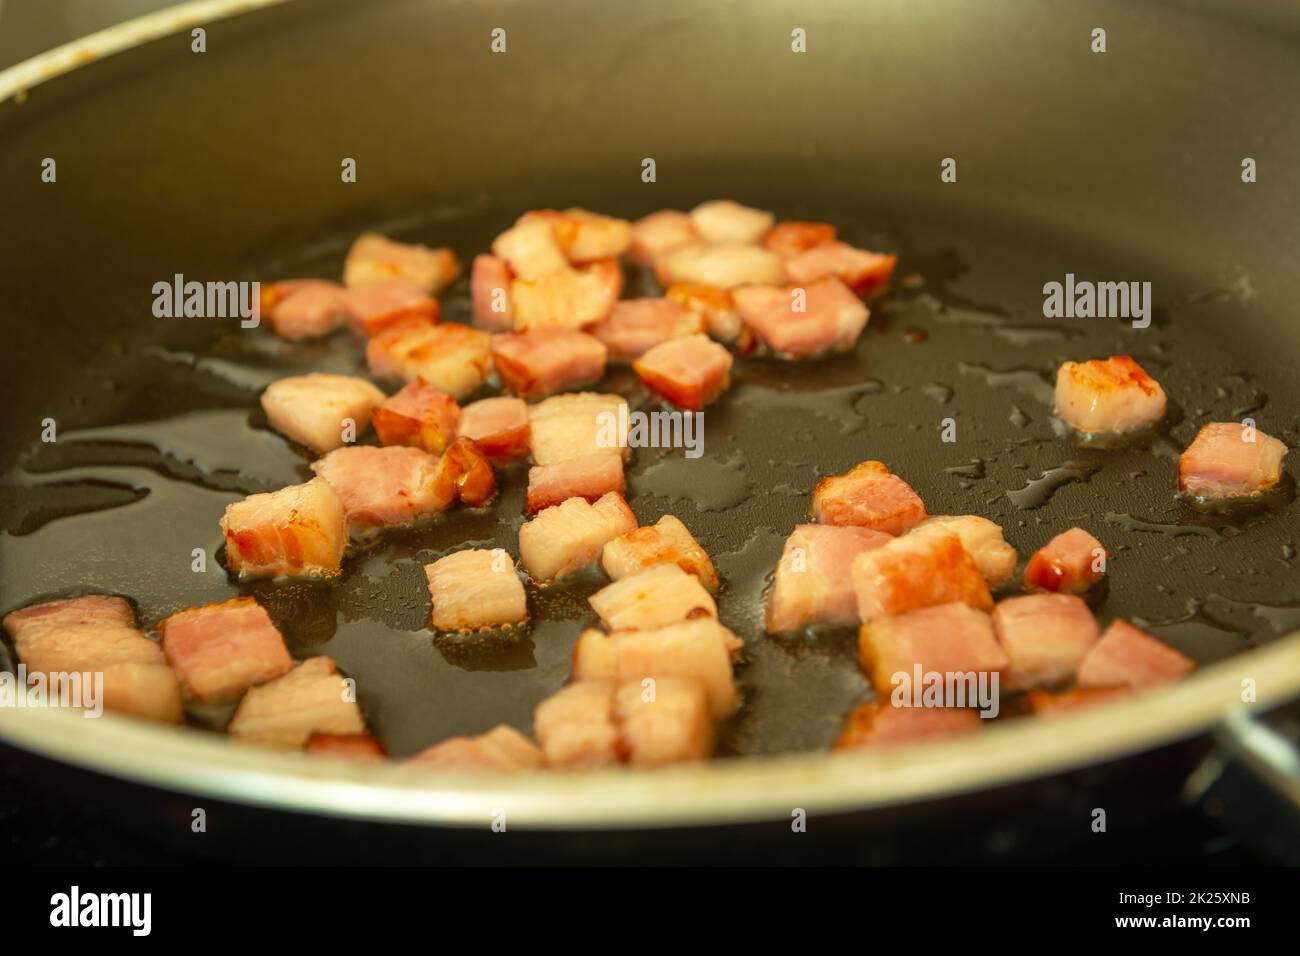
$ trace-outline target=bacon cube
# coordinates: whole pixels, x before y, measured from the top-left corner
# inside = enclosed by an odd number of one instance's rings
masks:
[[[619,396],[599,393],[574,393],[554,396],[530,407],[531,450],[534,461],[541,466],[554,465],[570,459],[597,454],[609,454],[627,458],[629,420],[626,401]]]
[[[655,346],[670,340],[703,332],[706,328],[703,316],[663,297],[619,301],[606,319],[591,327],[590,333],[606,345],[611,361],[630,361],[639,357]]]
[[[547,767],[561,769],[591,769],[615,765],[622,760],[622,741],[614,715],[614,694],[617,682],[611,680],[595,680],[570,684],[541,702],[536,709],[534,717],[534,733],[540,745]]]
[[[869,310],[839,278],[829,277],[802,285],[779,286],[770,282],[737,289],[732,293],[736,308],[744,322],[768,348],[781,355],[799,358],[830,351],[841,351],[852,347],[869,319]]]
[[[504,549],[470,549],[454,552],[424,567],[432,600],[432,628],[441,631],[466,631],[521,623],[527,620],[526,595],[513,561]]]
[[[1078,363],[1066,361],[1058,370],[1055,394],[1055,414],[1066,424],[1082,433],[1093,434],[1128,432],[1153,424],[1165,416],[1166,396],[1160,385],[1129,356],[1120,355]]]
[[[496,494],[496,480],[489,460],[475,442],[463,437],[453,442],[438,462],[435,484],[439,498],[451,496],[470,507],[479,507],[489,502]]]
[[[459,430],[460,435],[474,441],[480,451],[495,464],[503,464],[523,458],[529,454],[530,438],[529,412],[526,403],[518,398],[506,397],[493,397],[471,403],[462,409]]]
[[[375,233],[364,233],[355,240],[348,253],[344,265],[344,283],[351,288],[357,288],[397,277],[409,281],[431,295],[435,295],[455,280],[459,267],[454,253],[448,248],[432,249],[422,245],[401,243]]]
[[[919,524],[926,516],[924,504],[912,488],[902,479],[891,473],[882,462],[871,460],[860,463],[843,475],[828,477],[819,482],[814,491],[812,511],[817,522],[823,524],[866,527],[893,535],[902,534]]]
[[[255,494],[228,505],[220,523],[225,538],[227,566],[242,577],[267,576],[294,576],[331,577],[340,573],[342,556],[348,540],[347,521],[344,504],[328,482],[318,478],[304,484],[289,486],[270,493]],[[350,447],[330,453],[337,454],[353,451]]]
[[[367,365],[371,375],[383,379],[407,379],[407,359],[413,350],[433,339],[437,326],[426,317],[412,317],[395,323],[370,338],[366,346]]]
[[[379,739],[370,734],[347,734],[313,733],[305,745],[305,751],[310,754],[361,760],[384,760],[389,756]]]
[[[927,607],[961,601],[982,612],[991,609],[993,602],[985,580],[956,535],[935,533],[923,535],[905,535],[855,557],[850,571],[857,596],[859,618],[865,624],[876,618],[897,615]]]
[[[889,280],[897,261],[897,255],[865,251],[837,241],[830,241],[792,255],[785,259],[785,268],[789,281],[796,284],[812,283],[827,277],[836,277],[856,293],[865,296],[884,286]]]
[[[633,363],[634,370],[648,388],[676,406],[697,412],[716,399],[729,384],[733,357],[729,351],[702,333],[681,338],[675,338],[653,347]]]
[[[1025,587],[1068,593],[1078,593],[1086,590],[1105,575],[1107,553],[1099,541],[1083,529],[1075,527],[1056,536],[1030,558],[1024,573]]]
[[[1009,658],[996,639],[992,623],[988,615],[957,600],[951,603],[926,607],[896,616],[869,620],[861,626],[859,638],[859,660],[877,692],[884,695],[893,691],[904,675],[910,681],[918,668],[922,674],[962,674],[1001,673],[1010,666]]]
[[[707,759],[713,751],[714,735],[712,715],[705,685],[699,679],[676,677],[658,677],[649,688],[640,682],[623,683],[614,691],[613,716],[619,731],[627,763],[634,767],[650,767]]]
[[[268,319],[275,335],[293,342],[322,337],[330,334],[347,320],[347,310],[345,304],[345,288],[340,284],[324,280],[306,279],[263,284],[259,305],[261,316]]]
[[[716,591],[719,585],[718,575],[709,556],[679,519],[671,515],[663,515],[655,525],[636,528],[608,542],[602,551],[602,566],[608,576],[617,581],[658,564],[672,564],[697,577],[703,585],[711,591]]]
[[[349,325],[358,337],[368,338],[409,319],[421,319],[428,323],[437,323],[440,317],[439,304],[419,286],[404,278],[396,277],[349,289],[343,296],[343,305],[346,311]]]
[[[249,596],[218,603],[189,608],[165,618],[156,625],[167,661],[172,667],[186,695],[205,704],[220,704],[237,699],[249,688],[288,673],[293,664],[283,638],[263,607]]]
[[[1178,680],[1195,669],[1194,662],[1178,651],[1124,620],[1116,619],[1105,630],[1083,659],[1078,669],[1077,683],[1080,688],[1124,687],[1144,688]]]
[[[815,247],[836,241],[836,230],[834,226],[826,223],[801,221],[786,221],[775,224],[763,237],[762,244],[767,248],[777,253],[784,260]]]
[[[1072,679],[1084,657],[1097,640],[1099,630],[1092,613],[1084,602],[1076,596],[1050,593],[1021,596],[1001,601],[995,607],[992,616],[998,639],[1011,660],[1009,675],[1012,687],[1020,689],[1060,684]]]
[[[588,598],[589,602],[607,628],[614,631],[651,629],[681,621],[717,616],[717,605],[697,578],[673,564],[658,564],[611,583]]]
[[[492,332],[509,331],[515,323],[509,297],[510,285],[514,278],[504,261],[495,256],[484,254],[474,258],[471,275],[471,293],[473,322],[476,327]]]
[[[858,555],[894,540],[890,535],[867,528],[804,524],[796,526],[794,533],[787,539],[776,573],[766,609],[765,629],[772,632],[795,631],[810,625],[850,626],[859,624],[857,600],[851,577],[852,562]]]
[[[1183,494],[1200,499],[1227,499],[1254,496],[1275,487],[1282,477],[1282,461],[1288,450],[1284,443],[1255,429],[1236,423],[1210,423],[1202,427],[1179,460],[1179,489]]]
[[[453,397],[420,379],[408,384],[395,394],[383,400],[373,411],[372,418],[376,433],[383,445],[408,445],[420,448],[434,454],[440,454],[455,437],[462,412]]]
[[[282,676],[247,691],[228,727],[228,735],[239,741],[272,748],[301,749],[315,733],[348,735],[365,733],[365,727],[352,686],[339,675],[332,658],[319,656],[307,659]]]
[[[515,328],[521,332],[553,329],[576,329],[598,322],[606,317],[618,301],[622,286],[622,274],[617,261],[603,260],[580,269],[572,269],[531,279],[517,278],[511,283],[510,296],[515,318]]]
[[[371,374],[379,378],[402,379],[408,382],[421,379],[460,400],[481,386],[486,380],[490,364],[491,334],[456,323],[434,325],[421,321],[404,321],[370,339],[366,349],[367,361]]]
[[[1001,527],[986,518],[974,515],[927,517],[916,526],[912,533],[932,533],[940,531],[956,534],[966,550],[971,556],[990,588],[998,587],[1012,577],[1018,558],[1016,550],[1004,540]]]
[[[555,329],[493,336],[491,346],[492,359],[504,386],[515,395],[534,400],[573,388],[596,383],[604,375],[607,356],[606,346],[594,336],[576,330]]]
[[[576,208],[563,211],[543,210],[528,212],[521,218],[520,223],[536,220],[547,222],[552,229],[556,241],[569,263],[580,265],[602,260],[614,259],[627,250],[631,239],[631,227],[629,222]]]
[[[498,236],[491,245],[494,255],[503,261],[515,276],[523,280],[533,280],[570,271],[570,265],[558,242],[550,222],[543,218],[535,217],[523,217],[512,227]]]
[[[710,336],[722,342],[730,343],[742,339],[738,344],[744,353],[745,342],[742,338],[743,324],[734,304],[731,292],[711,286],[683,282],[670,285],[665,292],[666,299],[699,316]]]
[[[776,253],[757,245],[726,243],[712,245],[704,243],[691,243],[670,249],[658,259],[656,265],[656,277],[661,285],[666,287],[683,282],[709,286],[725,290],[753,284],[764,285],[776,285],[784,280],[784,269],[781,259]]]
[[[716,200],[700,204],[692,210],[690,217],[695,230],[706,242],[750,244],[757,243],[772,227],[775,218],[771,213],[751,208],[729,200]]]
[[[478,770],[494,772],[513,773],[539,769],[544,762],[541,749],[521,733],[508,725],[501,724],[482,734],[471,737],[465,736],[450,738],[428,748],[411,758],[408,762],[419,766],[447,770]]]
[[[530,515],[561,503],[569,498],[580,497],[593,502],[609,492],[623,493],[626,487],[622,458],[616,454],[600,453],[565,460],[557,464],[530,468],[527,498],[527,511]]]
[[[544,510],[520,528],[519,537],[520,562],[535,582],[545,582],[580,571],[596,559],[607,542],[636,527],[635,517],[620,494],[610,491],[593,504],[582,498],[571,498],[561,504]]]
[[[691,218],[688,214],[674,210],[664,210],[648,215],[632,223],[630,249],[632,258],[643,265],[653,265],[660,256],[677,247],[700,241],[700,236],[696,231]]]
[[[372,413],[385,399],[383,392],[366,380],[351,376],[317,372],[276,380],[261,395],[261,404],[273,429],[295,442],[320,454],[343,446],[368,430]]]
[[[354,538],[362,539],[386,528],[410,526],[431,518],[445,511],[455,500],[455,485],[440,479],[439,460],[421,449],[407,446],[352,446],[335,450],[312,464],[312,470],[333,490],[346,512],[348,533]]]
[[[878,698],[860,705],[850,715],[843,731],[833,746],[835,750],[858,750],[918,743],[960,736],[980,730],[982,726],[978,712],[970,708],[948,707],[897,707],[886,698]]]
[[[731,663],[732,654],[742,642],[713,617],[700,617],[652,629],[617,631],[609,635],[591,628],[581,634],[573,652],[573,680],[580,681],[612,679],[640,684],[647,678],[681,677],[698,679],[705,685],[711,711],[716,718],[733,712],[738,703]]]
[[[5,615],[2,625],[13,639],[20,658],[25,656],[25,643],[49,631],[81,626],[135,627],[135,614],[130,604],[124,597],[106,595],[87,595],[28,606]]]

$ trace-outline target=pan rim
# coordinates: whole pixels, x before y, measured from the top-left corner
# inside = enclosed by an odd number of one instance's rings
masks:
[[[461,771],[438,774],[411,765],[367,763],[252,747],[192,728],[165,727],[129,719],[88,720],[71,711],[0,708],[0,741],[79,768],[165,790],[279,810],[387,823],[486,828],[502,817],[509,827],[529,829],[630,829],[788,821],[798,809],[812,815],[855,812],[954,796],[1066,772],[1166,746],[1205,733],[1232,714],[1270,708],[1300,695],[1300,632],[1208,666],[1176,684],[1091,710],[1052,718],[1022,719],[961,740],[850,754],[807,753],[717,760],[693,766],[646,771],[611,770],[507,776]],[[1259,690],[1255,702],[1242,703],[1243,681],[1250,678]]]

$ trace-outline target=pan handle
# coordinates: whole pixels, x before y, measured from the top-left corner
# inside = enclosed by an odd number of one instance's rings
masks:
[[[1292,705],[1270,715],[1268,723],[1243,711],[1232,714],[1214,731],[1212,751],[1188,778],[1183,791],[1184,800],[1217,822],[1234,831],[1264,857],[1286,865],[1300,865],[1300,744],[1300,705]]]

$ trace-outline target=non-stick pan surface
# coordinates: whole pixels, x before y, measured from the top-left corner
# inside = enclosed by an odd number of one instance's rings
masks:
[[[1209,40],[1210,24],[1184,10],[1155,35],[1141,16],[1101,3],[1121,36],[1162,39],[1141,61],[1114,40],[1105,60],[1087,53],[1085,21],[1014,3],[966,20],[925,4],[909,15],[882,3],[801,14],[821,49],[803,62],[789,54],[787,17],[773,5],[710,13],[711,39],[681,10],[614,14],[575,4],[563,30],[521,4],[499,11],[514,37],[508,55],[492,59],[480,15],[441,5],[292,5],[211,25],[206,55],[164,39],[39,87],[23,102],[0,105],[5,217],[0,305],[11,346],[2,354],[6,473],[0,565],[3,610],[55,596],[93,590],[130,595],[148,624],[183,607],[250,593],[267,606],[297,656],[330,654],[356,682],[367,720],[395,757],[502,721],[529,731],[533,706],[564,683],[597,575],[529,594],[532,626],[518,639],[434,637],[421,565],[460,546],[516,548],[526,475],[507,471],[499,502],[384,541],[351,557],[337,585],[234,582],[220,565],[218,517],[228,501],[305,479],[308,460],[264,427],[256,395],[273,378],[311,369],[357,370],[360,352],[344,335],[320,345],[288,345],[231,321],[153,318],[151,285],[176,273],[205,281],[339,274],[345,246],[363,227],[455,250],[466,262],[525,209],[578,205],[629,217],[725,195],[788,217],[833,221],[852,244],[900,252],[894,285],[852,353],[810,363],[740,360],[732,389],[705,414],[704,457],[641,448],[629,468],[629,501],[643,523],[673,512],[695,532],[725,578],[720,617],[747,641],[739,676],[745,705],[721,732],[723,758],[825,748],[852,706],[869,696],[848,631],[775,638],[761,632],[762,595],[786,533],[805,516],[816,479],[870,457],[884,460],[918,490],[932,514],[980,513],[998,522],[1023,556],[1075,523],[1094,531],[1113,555],[1099,616],[1131,618],[1206,665],[1300,628],[1299,515],[1288,487],[1270,509],[1208,515],[1174,499],[1177,455],[1204,421],[1248,418],[1292,446],[1299,442],[1298,330],[1277,307],[1300,283],[1280,262],[1295,233],[1262,234],[1297,190],[1279,167],[1251,186],[1240,182],[1238,152],[1283,156],[1297,131],[1248,122],[1281,112],[1280,49],[1236,24],[1221,42],[1258,53],[1259,84],[1244,117],[1222,85],[1209,101],[1162,78],[1166,66]],[[1059,434],[1050,418],[1052,375],[1061,360],[1132,353],[1171,395],[1170,422],[1150,442],[1100,450]],[[1151,281],[1156,309],[1146,330],[1117,319],[1044,319],[1042,285],[1069,273],[1081,279]],[[1001,29],[1036,38],[974,65],[961,53]],[[1204,133],[1206,115],[1254,135],[1238,149]],[[614,372],[603,386],[654,408],[631,374]],[[465,282],[443,297],[448,319],[467,319]],[[58,184],[39,182],[39,158],[58,157]],[[959,182],[940,183],[939,160],[959,156]],[[339,183],[339,160],[358,158],[359,183]],[[640,181],[645,156],[657,158],[658,182]],[[739,77],[726,65],[757,60],[769,65]],[[43,419],[57,422],[58,442],[38,440]],[[192,548],[210,556],[206,573],[192,571]],[[220,726],[227,713],[193,714],[195,723]],[[922,66],[902,55],[912,45],[931,51]],[[1122,93],[1144,82],[1149,95],[1136,103]],[[631,270],[628,295],[650,287]],[[849,37],[836,17],[864,26]],[[570,51],[552,62],[538,48]]]

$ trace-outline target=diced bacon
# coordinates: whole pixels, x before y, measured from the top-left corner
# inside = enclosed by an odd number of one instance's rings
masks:
[[[347,734],[313,733],[305,745],[305,751],[310,754],[361,760],[382,760],[388,757],[387,751],[375,736],[368,734]]]
[[[859,554],[882,546],[893,539],[890,535],[867,528],[804,524],[796,526],[794,533],[787,539],[776,573],[766,609],[765,629],[772,632],[795,631],[809,625],[847,626],[859,624],[857,600],[851,577],[852,562]]]
[[[496,495],[496,479],[489,460],[476,443],[469,439],[462,437],[453,442],[439,461],[435,482],[440,497],[446,496],[448,488],[462,504],[472,507],[479,507],[489,502]]]
[[[507,331],[514,326],[514,318],[509,296],[510,285],[514,278],[504,261],[494,255],[482,254],[474,259],[471,275],[471,294],[474,326],[493,332]]]
[[[340,573],[341,561],[348,539],[346,512],[343,502],[326,481],[316,478],[304,484],[289,486],[270,493],[255,494],[228,505],[220,523],[225,538],[227,566],[241,576],[297,576],[330,577]],[[348,448],[330,454],[352,451]]]
[[[715,591],[719,585],[718,575],[709,556],[679,519],[671,515],[663,515],[655,525],[637,528],[606,543],[602,553],[602,567],[611,579],[617,581],[657,564],[672,564],[697,577],[703,585],[711,591]]]
[[[819,524],[866,527],[893,535],[899,535],[918,525],[927,515],[922,500],[904,480],[893,474],[880,461],[871,460],[860,463],[843,475],[831,476],[820,481],[814,490],[812,512]]]
[[[646,386],[676,406],[698,412],[717,398],[729,385],[733,357],[729,351],[702,333],[681,338],[675,338],[653,347],[633,363],[633,368]]]
[[[772,227],[775,217],[771,213],[744,206],[731,200],[716,200],[703,203],[695,207],[690,215],[694,228],[705,241],[711,243],[737,243],[750,244],[757,243]]]
[[[997,604],[992,615],[998,639],[1011,660],[1009,675],[1012,688],[1023,689],[1060,684],[1072,679],[1084,656],[1097,640],[1099,630],[1091,611],[1081,599],[1073,595],[1051,594],[1035,594],[1006,599]]]
[[[102,695],[98,701],[106,710],[154,721],[176,723],[183,719],[181,691],[175,675],[167,664],[160,646],[135,627],[134,611],[124,599],[103,595],[91,595],[29,606],[4,617],[4,626],[14,640],[15,649],[30,675],[46,674],[51,696],[63,696],[74,688],[71,675],[102,675]],[[94,704],[83,691],[83,699],[68,702]]]
[[[653,347],[669,340],[703,332],[705,327],[704,316],[669,300],[660,297],[618,301],[607,318],[591,327],[591,333],[608,347],[610,361],[630,361],[639,357]]]
[[[526,222],[538,219],[550,224],[556,241],[570,264],[581,265],[600,260],[616,258],[628,249],[631,238],[631,227],[628,221],[597,214],[578,208],[572,208],[563,211],[543,210],[526,213],[519,222]]]
[[[415,283],[401,277],[389,279],[350,289],[345,293],[343,301],[349,324],[355,334],[363,338],[371,337],[405,320],[418,318],[430,323],[438,322],[440,315],[439,303]]]
[[[160,621],[156,626],[166,658],[176,674],[186,695],[205,704],[217,704],[235,700],[251,687],[288,673],[293,664],[283,638],[263,607],[249,596],[218,603],[186,609]]]
[[[372,412],[372,420],[379,439],[383,445],[411,445],[439,455],[455,437],[460,420],[461,411],[454,398],[436,387],[421,380],[416,380],[381,402]]]
[[[1004,672],[1010,665],[1009,657],[997,642],[990,616],[959,601],[920,609],[896,616],[873,619],[862,625],[859,637],[859,657],[861,665],[879,694],[888,694],[896,688],[896,675],[905,674],[911,680],[918,664],[922,673],[956,674]]]
[[[352,687],[339,675],[331,657],[310,657],[281,677],[247,691],[228,727],[229,736],[239,741],[274,748],[301,749],[315,733],[341,734],[361,734],[366,730]]]
[[[680,677],[660,677],[655,679],[652,696],[640,682],[622,684],[615,690],[613,705],[614,720],[619,729],[627,763],[634,767],[649,767],[707,759],[713,751],[714,729],[706,687],[700,680]]]
[[[762,244],[785,259],[819,246],[836,240],[836,230],[834,226],[826,223],[802,221],[783,221],[773,226],[762,239]]]
[[[482,734],[471,737],[465,736],[450,738],[428,748],[411,758],[408,762],[419,766],[447,770],[479,770],[495,772],[514,773],[538,769],[543,765],[543,754],[539,747],[513,727],[502,724]]]
[[[599,393],[574,393],[554,396],[530,407],[531,451],[536,464],[546,466],[593,454],[611,454],[627,458],[629,420],[626,401],[619,396]]]
[[[1056,536],[1032,556],[1026,566],[1023,579],[1026,587],[1066,593],[1078,593],[1086,590],[1105,575],[1107,553],[1099,541],[1083,529],[1075,527]]]
[[[934,533],[923,535],[905,535],[857,556],[852,563],[852,578],[857,597],[859,617],[864,624],[878,618],[901,614],[918,609],[961,601],[982,612],[991,609],[993,602],[985,580],[956,535]]]
[[[1055,393],[1055,414],[1066,424],[1080,432],[1088,434],[1123,433],[1144,427],[1162,419],[1166,410],[1166,397],[1162,387],[1127,354],[1078,363],[1067,361],[1058,370]]]
[[[349,446],[330,453],[312,464],[312,469],[336,494],[346,512],[348,533],[355,538],[363,538],[382,529],[413,525],[443,512],[454,502],[455,488],[439,478],[439,459],[418,448],[406,446],[375,447],[371,446]]]
[[[704,243],[692,243],[674,248],[663,254],[656,262],[656,277],[662,286],[667,287],[677,283],[686,282],[728,290],[747,285],[776,285],[784,280],[784,268],[780,258],[775,253],[756,245],[729,243],[712,245]]]
[[[684,282],[671,284],[665,292],[665,298],[700,316],[709,335],[722,342],[731,343],[740,338],[744,326],[734,305],[731,292],[710,286]]]
[[[459,434],[474,441],[480,451],[496,464],[503,464],[523,458],[529,454],[530,438],[529,412],[527,404],[518,398],[506,397],[493,397],[471,403],[461,410]]]
[[[503,385],[515,395],[533,400],[570,389],[596,383],[604,375],[607,356],[606,346],[595,336],[574,330],[555,329],[542,331],[495,335],[492,340],[491,355]]]
[[[523,623],[527,618],[526,595],[513,561],[504,549],[470,549],[454,552],[424,567],[432,600],[432,628],[441,631],[468,631],[482,628]]]
[[[1015,548],[1004,540],[1001,527],[986,518],[974,515],[932,516],[926,518],[915,527],[913,533],[932,533],[939,530],[956,534],[991,588],[998,587],[1012,577],[1018,558]]]
[[[346,322],[345,288],[340,284],[324,280],[307,279],[264,284],[260,304],[260,315],[269,321],[273,331],[277,336],[292,341],[298,341],[326,336]]]
[[[620,494],[611,491],[593,504],[581,498],[571,498],[559,505],[544,510],[521,527],[519,534],[520,562],[535,582],[546,582],[582,570],[596,559],[607,542],[638,526],[635,517]]]
[[[1076,688],[1065,691],[1052,691],[1037,689],[1029,691],[1026,696],[1030,709],[1035,715],[1056,716],[1073,713],[1097,704],[1124,698],[1132,692],[1126,687]]]
[[[820,244],[803,252],[796,253],[785,260],[785,269],[789,281],[796,284],[812,283],[833,275],[859,295],[867,295],[880,288],[888,282],[897,261],[897,255],[878,253],[862,250],[838,241],[833,241]]]
[[[713,599],[697,578],[673,564],[657,564],[606,586],[587,599],[607,628],[612,631],[653,629],[684,620],[717,616],[717,608]]]
[[[516,329],[520,331],[534,331],[550,329],[577,329],[600,321],[608,315],[618,300],[622,286],[622,273],[616,260],[602,260],[580,269],[551,274],[532,279],[518,278],[512,282],[510,294]]]
[[[779,287],[773,283],[759,284],[734,290],[733,299],[741,318],[770,349],[779,354],[798,358],[830,351],[845,350],[853,346],[869,319],[869,310],[845,284],[834,276],[805,284]],[[804,311],[795,311],[801,303]]]
[[[1276,486],[1282,475],[1282,461],[1288,450],[1284,443],[1256,429],[1234,423],[1211,423],[1202,427],[1179,459],[1179,489],[1183,494],[1200,499],[1228,499],[1257,495]]]
[[[261,403],[271,427],[293,441],[321,454],[346,445],[345,434],[350,434],[353,440],[368,430],[373,410],[385,400],[384,393],[371,383],[359,377],[316,372],[275,380],[262,394]]]
[[[397,322],[370,338],[366,345],[367,365],[371,375],[383,379],[406,379],[406,360],[413,349],[431,340],[437,326],[427,318],[415,317]]]
[[[533,280],[570,271],[570,265],[558,242],[550,222],[538,217],[524,217],[508,230],[499,235],[492,244],[492,253],[506,264],[515,276],[523,280]]]
[[[490,364],[491,334],[456,323],[434,325],[420,321],[405,321],[371,338],[366,349],[367,363],[371,374],[379,378],[402,379],[409,382],[421,379],[458,399],[463,398],[481,386],[486,380]]]
[[[595,680],[570,684],[541,702],[536,709],[534,717],[534,733],[541,747],[546,766],[559,769],[589,769],[614,765],[620,762],[623,755],[621,738],[614,716],[614,695],[617,684],[612,680]]]
[[[701,617],[654,629],[619,631],[609,634],[591,628],[580,635],[573,652],[573,680],[580,681],[612,679],[639,684],[647,678],[682,677],[696,678],[704,683],[714,717],[732,713],[738,703],[731,661],[733,652],[740,644],[739,639],[713,617]]]
[[[648,215],[634,222],[631,227],[631,242],[630,249],[633,259],[644,265],[653,265],[658,258],[672,249],[701,240],[689,214],[674,210],[663,210]]]
[[[970,708],[944,707],[898,707],[886,698],[878,698],[860,705],[850,715],[843,731],[834,745],[835,750],[855,750],[904,745],[960,736],[981,730],[981,719],[976,711]]]
[[[396,277],[409,281],[434,296],[456,279],[459,268],[454,252],[447,248],[432,249],[423,245],[401,243],[375,233],[364,233],[355,240],[348,253],[344,265],[344,282],[348,287],[357,288]]]
[[[1106,629],[1081,662],[1077,675],[1077,683],[1080,688],[1118,687],[1144,688],[1179,680],[1196,668],[1194,662],[1180,652],[1122,619],[1115,619]]]
[[[530,515],[559,504],[570,498],[581,497],[592,503],[608,492],[624,493],[626,487],[622,458],[616,454],[600,453],[566,460],[557,464],[530,468],[527,496],[527,511]]]

